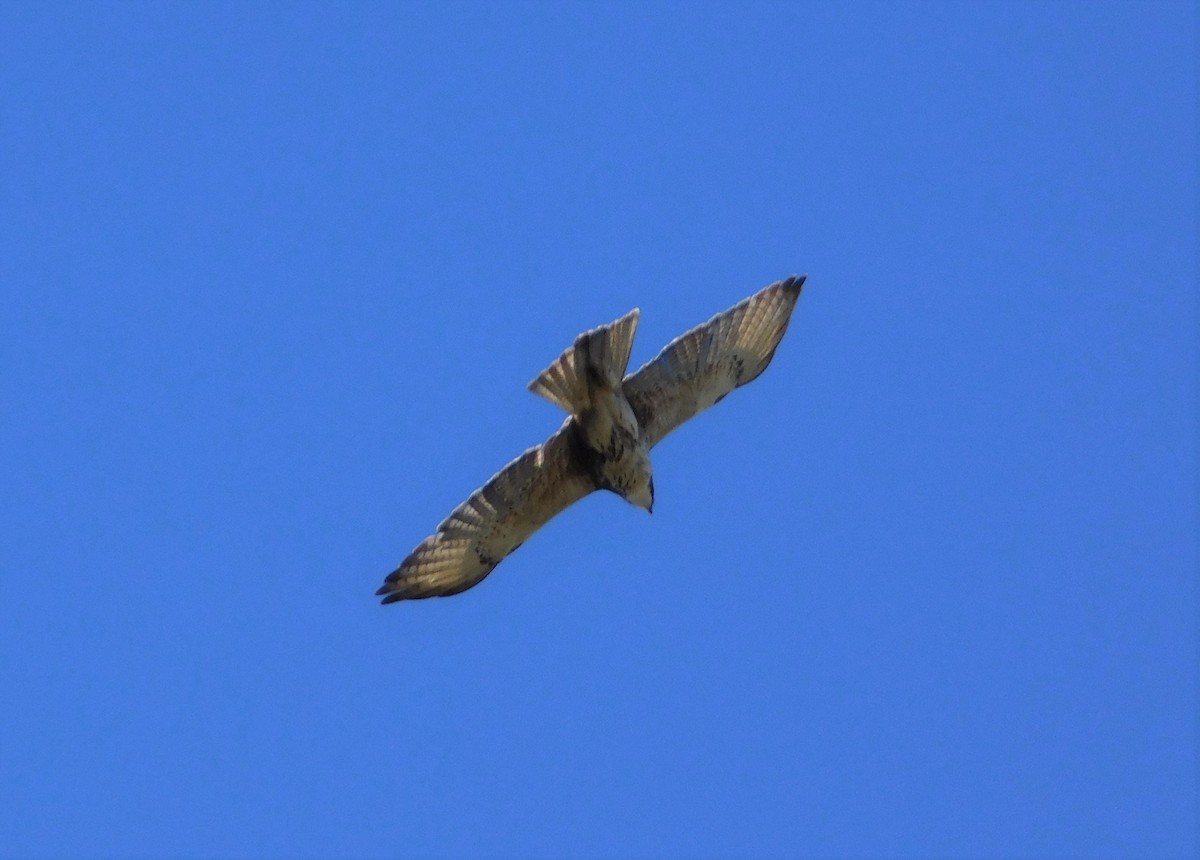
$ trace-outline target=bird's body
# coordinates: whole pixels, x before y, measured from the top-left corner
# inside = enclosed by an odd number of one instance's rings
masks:
[[[631,407],[620,387],[613,389],[605,389],[594,398],[592,407],[577,417],[580,433],[586,445],[596,456],[593,474],[599,489],[611,490],[636,505],[650,511],[653,503],[652,472],[648,446]]]
[[[530,389],[566,410],[570,416],[551,438],[509,463],[463,503],[390,574],[378,592],[385,602],[456,594],[478,583],[502,560],[556,514],[595,489],[611,490],[636,506],[651,512],[655,495],[649,450],[680,424],[722,399],[728,392],[753,380],[765,369],[783,335],[805,280],[794,276],[766,288],[671,342],[657,357],[629,376],[626,372],[639,313],[636,309],[618,320],[585,333],[529,385]]]

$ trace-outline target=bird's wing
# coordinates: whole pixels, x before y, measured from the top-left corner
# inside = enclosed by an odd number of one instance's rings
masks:
[[[785,331],[806,277],[792,277],[769,286],[672,341],[652,360],[624,380],[623,390],[650,446],[656,444],[681,424],[719,401],[732,390],[753,380],[768,366]]]
[[[597,488],[574,419],[569,418],[556,434],[539,446],[529,449],[499,471],[460,505],[387,578],[376,594],[383,595],[382,603],[455,594],[470,588],[487,576],[494,567],[555,515]]]

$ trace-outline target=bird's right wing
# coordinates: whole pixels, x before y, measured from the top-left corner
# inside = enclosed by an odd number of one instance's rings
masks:
[[[501,561],[554,516],[597,488],[573,417],[568,419],[556,434],[539,446],[529,449],[498,472],[459,506],[387,578],[377,593],[383,596],[382,603],[456,594],[477,584]]]
[[[656,444],[681,424],[719,401],[732,390],[757,378],[770,362],[787,326],[806,277],[793,276],[769,286],[674,340],[652,360],[623,381],[623,390],[650,446]]]

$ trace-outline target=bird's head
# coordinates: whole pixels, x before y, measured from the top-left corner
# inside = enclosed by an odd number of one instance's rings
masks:
[[[647,476],[646,480],[636,485],[623,496],[631,504],[645,510],[649,513],[653,513],[654,495],[654,486],[652,477]]]

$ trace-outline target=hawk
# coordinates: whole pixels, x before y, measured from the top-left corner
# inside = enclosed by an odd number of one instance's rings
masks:
[[[650,513],[655,499],[649,450],[687,420],[723,399],[731,391],[756,379],[769,364],[784,333],[806,278],[793,276],[769,286],[672,341],[655,358],[630,375],[625,374],[640,313],[636,308],[616,321],[585,332],[527,387],[565,410],[569,417],[546,442],[524,452],[492,477],[457,508],[386,579],[377,592],[383,603],[457,594],[477,584],[538,529],[563,510],[595,490],[609,490]]]

